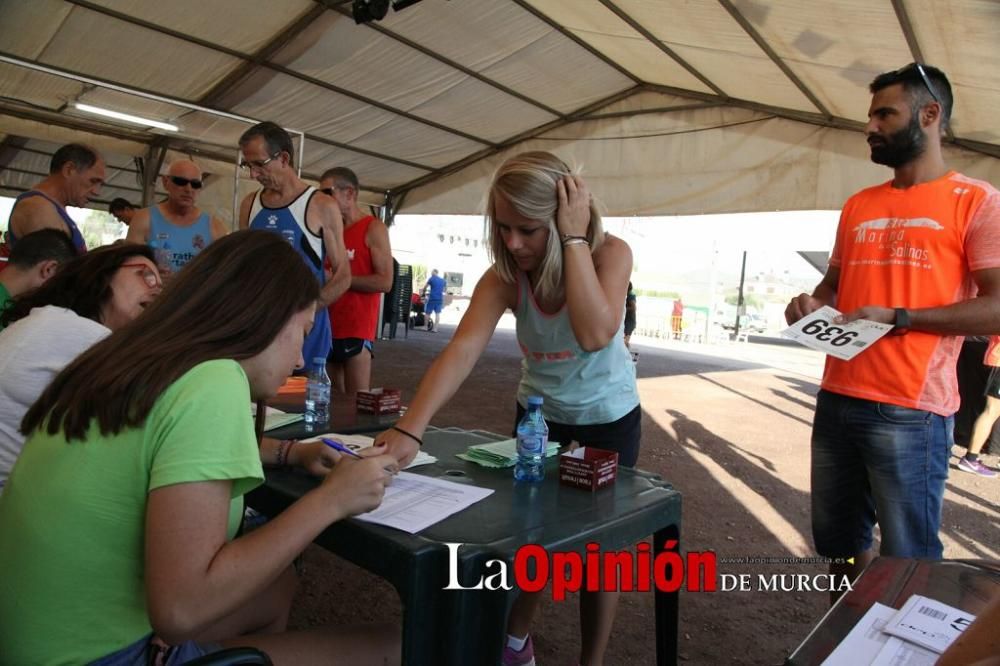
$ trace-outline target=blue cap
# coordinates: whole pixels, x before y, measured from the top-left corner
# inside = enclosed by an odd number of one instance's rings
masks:
[[[543,404],[543,397],[539,396],[529,396],[527,399],[528,406],[539,406]]]

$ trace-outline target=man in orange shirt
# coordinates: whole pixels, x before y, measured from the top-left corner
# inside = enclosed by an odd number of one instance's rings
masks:
[[[872,527],[877,520],[881,529],[881,555],[940,559],[943,549],[938,533],[958,393],[955,366],[963,335],[1000,334],[1000,193],[990,185],[948,170],[942,157],[941,138],[949,120],[953,98],[947,77],[939,69],[914,63],[878,76],[869,87],[873,95],[865,130],[873,162],[894,168],[893,180],[854,194],[844,206],[828,271],[812,294],[799,294],[785,310],[789,324],[828,304],[843,312],[843,321],[863,319],[896,325],[894,331],[848,362],[828,357],[817,403],[812,438],[812,534],[819,554],[841,561],[831,565],[831,574],[855,576],[871,561]]]

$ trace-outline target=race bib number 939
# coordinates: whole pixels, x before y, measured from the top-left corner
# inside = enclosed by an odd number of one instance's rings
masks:
[[[842,314],[830,306],[824,306],[796,322],[781,333],[782,336],[796,341],[803,345],[830,355],[842,360],[850,360],[889,332],[894,326],[865,320],[858,320],[844,324],[833,324],[833,320]]]

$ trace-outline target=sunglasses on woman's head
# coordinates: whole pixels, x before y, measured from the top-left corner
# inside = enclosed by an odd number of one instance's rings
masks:
[[[193,189],[201,189],[204,183],[199,179],[190,179],[178,176],[169,176],[170,180],[179,187],[184,187],[190,184]]]

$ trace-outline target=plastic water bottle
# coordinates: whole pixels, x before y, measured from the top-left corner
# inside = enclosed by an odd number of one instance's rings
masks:
[[[326,371],[326,358],[316,356],[313,360],[313,366],[308,376],[307,388],[305,405],[304,420],[306,427],[311,429],[317,426],[323,429],[329,422],[329,406],[331,387],[331,381]]]
[[[544,462],[548,439],[548,427],[543,417],[541,409],[543,398],[539,396],[529,396],[527,400],[527,410],[517,427],[517,450],[518,458],[514,472],[515,481],[538,482],[544,479]]]

